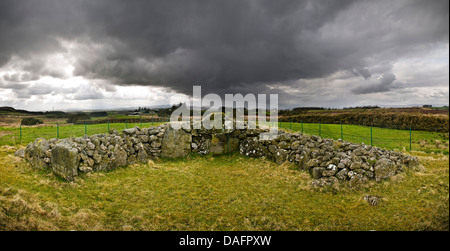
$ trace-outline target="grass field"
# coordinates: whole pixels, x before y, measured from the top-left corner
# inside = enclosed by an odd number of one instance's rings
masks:
[[[393,129],[379,128],[372,128],[363,126],[351,125],[342,125],[342,134],[341,131],[341,125],[331,124],[321,124],[280,122],[279,125],[280,128],[290,132],[302,132],[309,135],[319,135],[324,138],[339,139],[343,139],[350,142],[357,143],[363,143],[367,145],[373,145],[385,149],[401,151],[410,151],[410,131]],[[415,151],[422,151],[428,153],[441,153],[447,155],[449,154],[449,133],[445,133],[421,131],[411,131],[411,148]]]
[[[305,134],[316,135],[320,135],[324,138],[340,139],[343,138],[344,140],[356,143],[362,143],[392,150],[398,150],[402,151],[406,150],[410,150],[410,131],[392,129],[378,128],[372,128],[372,137],[370,127],[351,125],[342,125],[342,135],[341,132],[341,125],[329,124],[305,124],[297,123],[281,122],[280,127],[284,129],[289,129],[289,131],[304,132]],[[412,150],[438,153],[449,154],[449,133],[441,133],[421,131],[411,131],[411,144]]]
[[[58,137],[58,131],[59,129],[59,138],[80,137],[87,133],[88,135],[108,133],[108,124],[102,124],[84,125],[70,125],[60,125],[58,129],[56,125],[52,126],[29,126],[31,127],[22,126],[21,132],[22,136],[20,141],[20,128],[16,127],[0,127],[0,145],[4,145],[27,144],[34,141],[37,138],[44,138],[49,139]],[[109,130],[115,129],[119,131],[128,128],[132,128],[136,126],[141,127],[141,123],[109,123]],[[142,128],[163,124],[163,122],[155,122],[153,123],[142,123]]]
[[[371,137],[371,128],[369,127],[350,125],[343,125],[343,138],[348,141],[358,143],[372,144],[379,147],[392,150],[409,150],[410,146],[410,132],[403,130],[376,128],[372,128],[372,140]],[[27,144],[33,141],[37,138],[56,138],[58,134],[56,125],[52,126],[36,126],[28,127],[22,126],[22,138],[20,141],[20,129],[17,127],[0,127],[0,145],[13,145],[21,143]],[[449,154],[449,134],[421,131],[412,131],[412,140],[411,144],[412,150],[438,153]],[[288,131],[303,132],[310,135],[320,135],[325,138],[341,139],[341,126],[332,124],[306,124],[283,122],[279,124],[282,129],[288,129]],[[88,135],[104,133],[108,133],[108,124],[95,124],[91,125],[73,125],[59,125],[59,138],[78,137],[85,135],[85,128]],[[137,126],[141,127],[141,123],[110,123],[109,130],[113,129],[120,130]],[[142,123],[143,128],[161,124],[161,122],[156,122],[152,123]]]
[[[32,170],[23,160],[12,155],[17,148],[3,145],[0,149],[0,230],[445,230],[449,231],[449,156],[418,153],[421,162],[426,167],[426,171],[405,173],[395,177],[391,181],[378,184],[370,188],[354,191],[344,189],[338,193],[313,191],[310,187],[310,174],[294,170],[292,165],[278,165],[262,159],[252,159],[238,155],[229,155],[217,157],[190,157],[186,160],[159,161],[145,165],[136,165],[118,169],[108,173],[97,173],[79,179],[74,183],[67,183],[57,178],[49,171]],[[383,200],[379,206],[370,206],[362,199],[366,194],[382,196]]]

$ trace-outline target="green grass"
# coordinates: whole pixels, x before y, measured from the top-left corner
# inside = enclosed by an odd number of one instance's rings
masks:
[[[376,184],[370,188],[355,191],[343,190],[338,193],[311,191],[309,174],[295,170],[291,165],[284,164],[280,166],[262,159],[252,159],[237,155],[214,157],[191,157],[186,160],[159,161],[145,165],[136,165],[118,169],[108,173],[96,173],[79,179],[74,183],[67,183],[53,176],[52,172],[33,170],[20,159],[12,156],[15,147],[3,146],[0,150],[0,230],[364,230],[449,230],[448,198],[449,180],[448,156],[421,154],[420,161],[427,167],[427,172],[410,172],[397,176],[392,181]],[[362,198],[367,194],[382,196],[384,201],[376,207],[370,206]]]
[[[371,144],[378,147],[393,150],[409,150],[410,146],[410,131],[393,129],[378,128],[374,127],[372,130],[372,140],[371,137],[371,128],[369,127],[353,125],[342,125],[343,139],[355,143],[363,143],[367,145]],[[422,131],[412,131],[412,143],[411,141],[412,150],[437,153],[449,154],[449,133],[441,133]],[[341,125],[331,124],[309,124],[303,123],[303,133],[311,135],[320,135],[324,138],[341,139]],[[302,132],[302,124],[298,123],[280,122],[280,128],[287,129],[290,131]]]
[[[391,150],[409,150],[410,146],[410,132],[406,130],[402,130],[378,128],[372,128],[372,138],[371,140],[370,127],[351,125],[343,125],[343,136],[344,140],[356,143],[363,143]],[[423,131],[412,131],[412,150],[437,153],[449,154],[449,134]],[[34,127],[28,127],[22,126],[22,144],[27,144],[33,141],[37,138],[44,138],[48,139],[57,137],[57,125],[52,126]],[[303,133],[311,135],[320,135],[324,138],[341,139],[341,126],[333,124],[322,124],[319,129],[319,124],[311,124],[303,123]],[[18,127],[0,127],[0,145],[14,145],[20,143],[20,132]],[[63,125],[59,125],[59,138],[78,137],[85,135],[85,125]],[[95,124],[93,125],[87,125],[87,135],[106,133],[108,132],[108,124]],[[289,131],[302,132],[302,123],[297,123],[281,122],[280,127]],[[141,127],[141,123],[110,123],[110,130],[115,129],[120,130],[137,126]],[[143,128],[161,124],[159,121],[152,123],[142,123]]]
[[[433,107],[430,109],[437,110],[449,110],[449,107]]]
[[[20,128],[16,127],[0,127],[0,145],[13,145],[21,143],[26,144],[32,142],[37,138],[44,138],[46,139],[57,138],[59,129],[59,138],[80,137],[85,135],[85,130],[88,135],[108,133],[108,124],[94,124],[92,125],[82,125],[60,125],[59,128],[55,125],[53,126],[31,127],[22,126],[21,133],[22,137],[20,141]],[[119,131],[128,128],[132,128],[136,126],[141,127],[141,123],[109,123],[109,129],[111,130],[115,129]],[[155,122],[153,123],[142,123],[142,128],[163,124],[163,122]]]

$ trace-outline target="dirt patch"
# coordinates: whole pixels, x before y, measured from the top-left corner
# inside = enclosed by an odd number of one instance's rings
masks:
[[[0,131],[0,137],[8,135],[12,135],[13,133],[14,132],[4,131]]]
[[[18,126],[20,125],[21,117],[9,115],[0,115],[0,127],[13,127]]]

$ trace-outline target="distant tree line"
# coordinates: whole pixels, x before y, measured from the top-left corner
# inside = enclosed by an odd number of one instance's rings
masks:
[[[39,119],[35,118],[23,118],[21,121],[21,125],[30,126],[34,125],[43,124],[43,121]]]

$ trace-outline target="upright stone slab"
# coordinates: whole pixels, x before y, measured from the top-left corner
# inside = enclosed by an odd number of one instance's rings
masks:
[[[162,141],[161,152],[161,157],[166,158],[177,158],[186,157],[191,151],[192,135],[187,133],[182,129],[177,130],[171,127],[169,127],[165,133]]]
[[[50,161],[49,155],[48,157],[46,152],[50,150],[50,145],[48,141],[42,138],[37,138],[34,142],[29,144],[26,148],[24,154],[25,159],[29,161],[30,165],[34,168],[39,169],[44,169],[48,167],[48,164]]]
[[[209,152],[215,155],[220,155],[226,153],[227,149],[226,148],[227,144],[226,139],[226,135],[222,135],[218,136],[217,135],[213,135],[211,140],[211,144],[209,150],[210,150]]]
[[[397,169],[393,162],[390,160],[386,158],[381,158],[383,159],[378,160],[374,167],[375,177],[376,181],[379,182],[388,179],[396,174]]]
[[[56,175],[60,177],[69,181],[73,181],[78,175],[78,169],[80,158],[78,154],[78,150],[75,143],[69,140],[65,139],[58,142],[52,150],[51,155],[51,163],[53,171]]]

